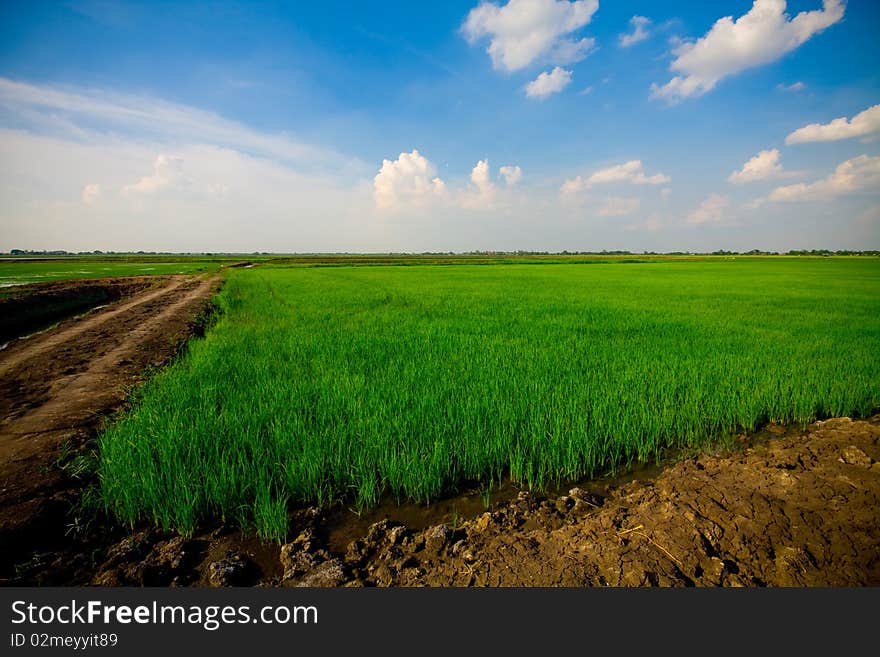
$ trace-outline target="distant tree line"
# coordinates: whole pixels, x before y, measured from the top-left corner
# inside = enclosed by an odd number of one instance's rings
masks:
[[[218,256],[227,255],[244,255],[263,256],[286,255],[350,255],[354,256],[373,255],[406,256],[410,255],[433,256],[450,256],[463,255],[486,256],[590,256],[603,255],[607,256],[664,255],[761,256],[880,256],[880,250],[831,250],[827,249],[791,250],[784,252],[759,250],[739,251],[718,250],[710,252],[682,251],[662,252],[651,251],[633,252],[625,250],[579,251],[562,250],[558,252],[522,250],[508,251],[482,250],[459,253],[451,251],[410,253],[400,252],[381,254],[370,254],[345,252],[332,254],[320,253],[298,253],[287,254],[264,252],[253,252],[248,254],[228,252],[191,252],[185,253],[161,251],[133,251],[123,252],[95,250],[91,251],[45,250],[11,249],[8,255],[19,256],[135,255],[159,255],[163,256],[180,255]]]

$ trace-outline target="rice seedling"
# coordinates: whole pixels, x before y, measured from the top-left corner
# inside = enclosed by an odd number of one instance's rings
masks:
[[[259,268],[231,271],[217,302],[221,315],[203,340],[195,341],[181,360],[149,381],[138,393],[132,411],[100,436],[100,482],[104,507],[128,523],[144,520],[188,533],[209,516],[232,519],[270,539],[285,537],[288,505],[346,500],[360,508],[376,504],[384,494],[425,502],[454,490],[458,482],[499,482],[504,476],[536,488],[655,458],[663,449],[706,447],[736,431],[751,430],[768,421],[806,423],[823,416],[870,413],[880,406],[880,263],[875,259],[778,259],[639,262],[596,267],[588,264],[410,267]]]

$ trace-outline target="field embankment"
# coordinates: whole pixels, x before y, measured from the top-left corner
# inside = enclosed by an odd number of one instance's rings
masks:
[[[219,278],[176,277],[153,279],[146,290],[138,288],[137,281],[132,281],[131,296],[81,317],[65,321],[54,329],[12,343],[0,353],[0,542],[4,570],[11,568],[19,556],[65,542],[65,533],[72,532],[70,511],[79,503],[81,468],[89,467],[85,442],[91,439],[105,417],[119,408],[134,386],[143,380],[144,373],[167,363],[180,349],[219,283]],[[49,284],[50,290],[62,284]]]
[[[124,278],[88,279],[77,279],[54,282],[18,285],[5,289],[0,297],[0,345],[6,342],[46,328],[72,316],[119,300],[160,284],[164,280],[160,277],[133,277]]]

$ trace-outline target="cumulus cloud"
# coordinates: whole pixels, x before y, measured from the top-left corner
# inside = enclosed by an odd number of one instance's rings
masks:
[[[721,221],[725,211],[730,205],[730,198],[714,193],[703,201],[699,207],[687,216],[687,223],[697,225],[707,223],[713,223]]]
[[[125,186],[121,192],[125,195],[151,195],[176,185],[183,180],[183,159],[177,156],[161,154],[154,160],[153,173],[142,178],[138,182]]]
[[[781,83],[777,85],[777,89],[784,92],[798,92],[802,91],[806,88],[806,84],[798,80],[797,82],[787,85]]]
[[[446,191],[445,183],[438,177],[436,167],[415,148],[411,153],[402,152],[396,160],[384,160],[379,172],[374,179],[374,200],[378,208],[392,210],[408,206],[422,206],[431,200],[443,196]]]
[[[641,160],[632,160],[625,163],[599,170],[585,178],[579,176],[565,181],[560,191],[564,194],[576,193],[597,184],[620,183],[626,183],[640,185],[656,185],[668,183],[672,179],[661,172],[650,176],[645,175]]]
[[[500,167],[499,172],[508,187],[511,187],[517,184],[522,178],[522,171],[520,167],[515,165],[511,166],[509,165]]]
[[[646,17],[635,15],[629,21],[633,31],[630,33],[619,34],[619,45],[625,49],[647,39],[650,35],[648,28],[652,21]]]
[[[470,11],[461,29],[466,39],[472,44],[485,37],[489,39],[487,51],[491,58],[495,69],[510,71],[521,70],[537,60],[560,65],[581,61],[595,49],[595,40],[591,38],[578,38],[569,35],[589,24],[598,7],[598,0],[579,0],[572,2],[564,0],[510,0],[506,5],[501,6],[492,2],[482,2]]]
[[[484,208],[490,206],[494,201],[497,189],[491,178],[491,173],[488,160],[483,159],[477,162],[472,171],[470,177],[470,189],[461,198],[461,203],[464,207],[477,208]]]
[[[542,72],[537,78],[526,85],[525,89],[527,97],[542,99],[548,96],[561,91],[572,82],[572,72],[557,66],[550,72]]]
[[[493,179],[490,165],[488,159],[477,161],[470,175],[470,183],[467,189],[455,195],[454,200],[461,208],[485,210],[496,208],[505,202],[505,193],[503,189],[499,188]],[[508,189],[517,184],[522,177],[522,171],[520,167],[515,165],[507,165],[499,168],[498,173]]]
[[[705,35],[696,41],[682,43],[672,50],[675,57],[669,68],[677,74],[663,86],[652,85],[652,97],[674,102],[704,94],[714,88],[720,80],[748,69],[773,62],[801,45],[813,36],[841,20],[846,9],[843,0],[823,0],[823,9],[802,12],[789,20],[785,0],[755,0],[750,11],[734,21],[732,15],[719,19]]]
[[[784,178],[799,175],[799,172],[786,171],[779,161],[780,153],[778,149],[761,150],[756,156],[746,162],[741,170],[732,172],[727,181],[736,184],[742,184],[757,181]]]
[[[101,196],[101,186],[97,183],[86,184],[81,193],[81,201],[87,205],[92,205],[98,202]]]
[[[800,183],[776,188],[768,197],[770,201],[780,202],[824,201],[865,190],[880,190],[880,156],[872,157],[865,154],[846,161],[838,165],[833,173],[826,178],[812,183]]]
[[[479,160],[472,169],[466,186],[449,186],[437,176],[437,170],[433,163],[415,149],[409,153],[401,153],[396,161],[384,160],[381,169],[375,177],[373,186],[375,206],[381,210],[393,210],[425,208],[440,203],[448,208],[457,207],[476,210],[496,209],[498,202],[504,200],[504,190],[497,185],[488,159]],[[508,188],[513,187],[522,177],[522,169],[514,164],[500,167],[498,174]]]
[[[604,217],[616,217],[625,216],[637,211],[640,207],[640,200],[636,198],[608,197],[604,201],[597,214]]]
[[[786,137],[785,141],[787,145],[805,143],[835,141],[859,137],[870,138],[880,133],[880,103],[867,109],[856,115],[850,121],[845,117],[837,118],[826,124],[810,124],[794,131]]]

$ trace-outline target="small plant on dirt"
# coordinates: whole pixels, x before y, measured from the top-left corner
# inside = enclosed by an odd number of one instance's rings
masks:
[[[454,508],[452,512],[451,523],[451,530],[454,534],[458,528],[459,518],[458,514],[457,509]]]

